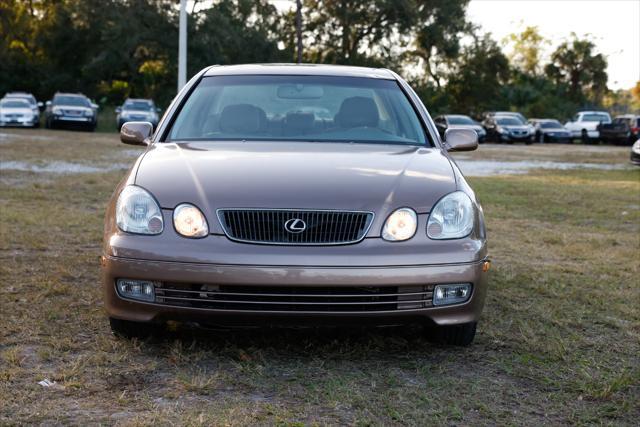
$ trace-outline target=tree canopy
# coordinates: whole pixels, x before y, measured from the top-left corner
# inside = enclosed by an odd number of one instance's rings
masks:
[[[511,109],[535,116],[569,117],[580,107],[614,105],[619,110],[638,108],[638,101],[628,91],[617,95],[607,89],[606,59],[589,39],[573,35],[554,50],[547,61],[543,53],[550,43],[532,26],[506,38],[504,48],[466,18],[467,0],[303,0],[303,61],[313,63],[347,64],[392,68],[407,77],[433,113],[449,112],[475,114],[492,109]],[[0,0],[0,93],[12,90],[31,91],[40,99],[47,99],[57,91],[81,91],[103,104],[115,104],[130,96],[155,98],[160,105],[165,105],[175,96],[177,75],[178,0]],[[192,1],[188,17],[188,74],[192,75],[207,65],[264,62],[294,62],[296,53],[295,12],[279,10],[268,0]]]

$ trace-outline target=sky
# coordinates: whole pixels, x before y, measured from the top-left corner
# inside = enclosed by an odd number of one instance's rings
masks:
[[[604,54],[608,61],[608,86],[612,89],[627,89],[633,87],[640,78],[640,0],[472,0],[467,9],[468,20],[481,26],[484,31],[492,33],[495,40],[501,41],[509,34],[522,31],[526,26],[537,26],[540,34],[551,42],[547,52],[549,54],[574,31],[579,37],[590,34],[598,53]]]

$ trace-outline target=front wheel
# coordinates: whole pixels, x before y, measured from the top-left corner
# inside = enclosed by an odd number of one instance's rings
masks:
[[[468,346],[473,342],[475,335],[477,326],[477,322],[464,323],[466,324],[439,326],[441,325],[431,325],[425,326],[426,339],[434,343],[440,344],[462,346]]]
[[[539,143],[545,143],[545,138],[543,133],[541,131],[538,135],[537,139]]]
[[[147,338],[157,334],[160,332],[160,328],[157,324],[130,321],[112,318],[109,318],[110,326],[113,334],[120,337],[127,338]]]

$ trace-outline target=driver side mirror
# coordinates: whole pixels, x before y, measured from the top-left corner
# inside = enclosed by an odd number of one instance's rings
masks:
[[[448,152],[471,151],[478,149],[478,135],[473,129],[446,129],[444,137],[444,145]]]
[[[150,138],[153,132],[153,127],[151,123],[147,122],[126,122],[122,127],[120,133],[120,138],[122,143],[132,145],[140,145],[145,146],[150,144]]]

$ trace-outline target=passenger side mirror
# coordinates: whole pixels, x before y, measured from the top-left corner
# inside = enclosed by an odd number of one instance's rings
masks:
[[[39,107],[40,109],[44,107],[44,104],[41,102],[37,102],[38,109]]]
[[[130,145],[140,145],[145,146],[150,144],[150,138],[153,132],[153,125],[148,122],[125,122],[121,129],[120,134],[121,142]]]
[[[50,101],[46,101],[45,105],[47,106],[45,107],[50,107],[52,104],[53,103],[49,100]]]
[[[120,114],[122,111],[122,107],[116,107],[115,109],[115,113],[118,114]]]
[[[478,149],[478,135],[473,129],[448,129],[445,131],[444,142],[445,147],[449,152],[464,151],[472,151]]]

